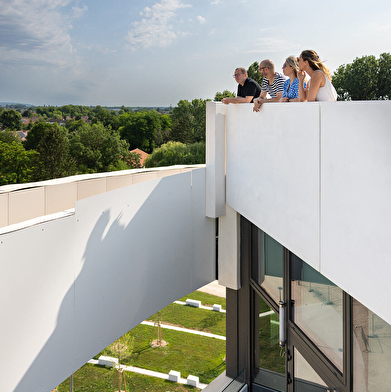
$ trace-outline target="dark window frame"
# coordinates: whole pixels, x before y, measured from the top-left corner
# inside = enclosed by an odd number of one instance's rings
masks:
[[[292,382],[294,371],[294,363],[293,352],[295,346],[304,358],[313,368],[330,388],[335,388],[340,392],[350,392],[352,385],[352,305],[351,297],[347,293],[343,292],[343,372],[340,371],[291,319],[291,268],[290,257],[291,253],[288,249],[284,247],[283,292],[284,296],[284,300],[289,306],[286,307],[286,317],[285,334],[288,343],[285,349],[290,351],[286,357],[286,392],[294,392],[294,383]],[[242,260],[241,265],[250,264],[247,270],[250,275],[248,281],[251,291],[251,325],[253,325],[251,342],[253,342],[251,360],[252,366],[251,377],[251,382],[253,382],[257,364],[259,365],[259,354],[257,348],[257,334],[259,333],[255,327],[256,322],[255,317],[257,310],[255,297],[258,296],[263,300],[278,314],[278,305],[258,283],[253,278],[254,265],[257,261],[258,253],[258,227],[249,222],[251,226],[250,234],[251,238],[250,252],[246,254],[248,260]]]

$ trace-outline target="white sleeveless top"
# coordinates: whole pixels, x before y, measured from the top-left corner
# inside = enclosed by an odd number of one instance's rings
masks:
[[[322,87],[320,87],[317,93],[315,100],[318,101],[336,101],[337,99],[337,93],[334,87],[328,77],[326,77],[324,73],[322,71],[318,70],[314,72],[322,72],[323,75],[325,79],[325,85]]]

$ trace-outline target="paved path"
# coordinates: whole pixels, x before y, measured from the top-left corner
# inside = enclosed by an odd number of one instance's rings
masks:
[[[221,297],[226,297],[226,287],[224,286],[219,285],[217,279],[209,284],[202,287],[197,290],[198,291],[206,292],[207,293]]]
[[[210,333],[195,330],[178,327],[161,323],[161,328],[162,328],[183,332],[198,335],[222,340],[226,340],[226,336],[217,335]],[[140,324],[152,326],[152,328],[155,324],[156,323],[148,321],[144,321]]]

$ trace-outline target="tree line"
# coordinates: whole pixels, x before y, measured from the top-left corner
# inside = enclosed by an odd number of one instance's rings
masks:
[[[206,100],[194,99],[193,101],[181,100],[169,114],[159,112],[155,110],[135,111],[122,107],[118,112],[99,106],[94,108],[68,105],[61,107],[37,107],[33,113],[41,116],[30,128],[24,141],[17,135],[16,131],[23,129],[22,114],[16,110],[0,108],[0,170],[0,185],[38,181],[85,173],[105,172],[140,167],[140,156],[129,151],[138,148],[150,154],[155,150],[168,143],[168,147],[162,149],[166,152],[172,147],[171,157],[164,160],[165,164],[186,163],[205,163],[205,128]],[[61,118],[74,116],[61,126],[56,122],[47,122],[46,118],[55,119],[56,112]],[[149,160],[148,167],[164,164],[154,158]],[[87,123],[82,117],[88,116]]]

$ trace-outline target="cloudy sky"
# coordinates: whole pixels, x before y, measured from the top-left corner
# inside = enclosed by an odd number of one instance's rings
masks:
[[[236,85],[232,76],[234,69],[239,66],[248,67],[252,62],[271,58],[279,71],[286,57],[292,54],[298,55],[302,49],[315,49],[332,71],[360,56],[391,52],[391,2],[384,0],[363,1],[359,0],[331,0],[327,2],[240,0],[84,0],[0,0],[0,101],[28,103],[38,105],[80,104],[85,105],[164,106],[176,105],[180,99],[213,98],[216,92],[225,90],[236,91]]]

